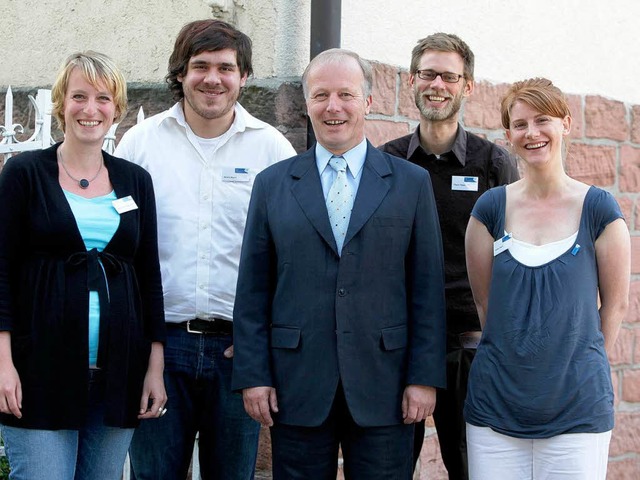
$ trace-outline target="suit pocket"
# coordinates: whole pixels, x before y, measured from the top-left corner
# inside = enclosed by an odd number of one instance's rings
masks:
[[[272,327],[271,334],[271,344],[272,348],[295,349],[299,346],[301,334],[300,330],[298,328]]]
[[[406,347],[408,342],[407,327],[406,325],[386,328],[381,331],[381,344],[383,350],[389,351],[404,348]]]

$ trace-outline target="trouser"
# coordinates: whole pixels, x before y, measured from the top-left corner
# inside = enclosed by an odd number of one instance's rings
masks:
[[[14,480],[121,480],[125,459],[134,430],[104,426],[104,380],[99,374],[93,376],[90,382],[88,412],[85,424],[78,430],[40,430],[5,426],[1,427],[6,452],[11,469],[10,478]]]
[[[194,446],[195,436],[199,431],[199,462],[203,480],[251,480],[254,475],[260,426],[245,413],[241,394],[231,392],[232,359],[225,358],[223,352],[233,343],[232,334],[206,334],[190,333],[186,329],[168,324],[165,352],[165,368],[164,379],[168,398],[166,414],[160,418],[143,421],[135,433],[130,450],[132,477],[136,480],[173,480],[186,478]]]
[[[605,480],[607,468],[609,444],[611,436],[611,431],[600,433],[567,433],[544,439],[525,439],[512,437],[498,433],[487,427],[479,427],[467,424],[469,456],[469,472],[471,480],[520,480],[524,479],[539,480]]]

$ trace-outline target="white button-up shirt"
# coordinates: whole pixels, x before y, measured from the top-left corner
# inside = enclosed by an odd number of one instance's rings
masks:
[[[154,185],[157,209],[159,246],[166,320],[170,322],[182,322],[196,317],[206,319],[219,318],[231,320],[233,310],[242,239],[251,191],[256,174],[271,164],[297,154],[290,143],[273,127],[251,116],[238,102],[235,106],[235,117],[232,125],[213,148],[203,150],[198,139],[186,122],[181,103],[177,103],[170,109],[146,120],[126,132],[114,154],[140,165],[150,172]]]

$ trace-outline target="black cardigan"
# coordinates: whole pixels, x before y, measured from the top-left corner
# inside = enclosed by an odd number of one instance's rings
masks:
[[[10,331],[13,361],[21,380],[23,395],[22,419],[0,413],[1,423],[18,427],[44,429],[78,429],[85,421],[88,387],[88,288],[101,260],[108,279],[108,300],[105,287],[101,289],[101,310],[98,366],[104,369],[106,378],[105,409],[105,425],[133,428],[136,424],[144,377],[147,368],[151,341],[165,341],[165,331],[161,279],[158,257],[155,201],[150,175],[141,167],[103,152],[104,161],[117,198],[132,196],[139,209],[121,214],[119,227],[103,252],[87,252],[72,212],[59,183],[56,145],[44,150],[20,154],[10,159],[0,173],[0,331]]]

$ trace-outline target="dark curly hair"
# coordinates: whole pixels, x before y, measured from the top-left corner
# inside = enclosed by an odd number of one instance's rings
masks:
[[[174,49],[170,57],[166,80],[175,100],[180,102],[184,97],[182,84],[177,77],[186,75],[189,61],[192,57],[206,51],[216,51],[226,49],[236,50],[237,62],[241,76],[252,74],[252,44],[249,37],[228,23],[213,19],[190,22],[181,29],[175,42]]]

